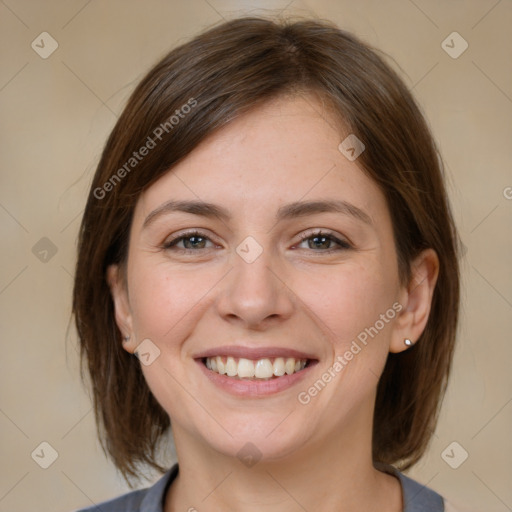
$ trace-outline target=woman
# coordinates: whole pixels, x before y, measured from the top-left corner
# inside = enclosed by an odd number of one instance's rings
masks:
[[[138,477],[144,464],[165,471],[168,467],[159,452],[171,425],[178,461],[152,488],[133,492],[99,506],[102,511],[291,510],[414,512],[445,510],[445,499],[400,473],[421,458],[434,430],[453,355],[459,303],[458,239],[447,198],[440,161],[426,123],[405,85],[371,48],[326,21],[277,22],[259,18],[241,18],[218,25],[169,53],[137,86],[109,138],[93,181],[81,227],[73,305],[83,358],[91,378],[96,416],[104,448],[126,479]]]

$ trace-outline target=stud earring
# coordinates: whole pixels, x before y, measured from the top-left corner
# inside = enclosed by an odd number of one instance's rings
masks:
[[[127,343],[130,339],[130,336],[126,336],[125,338],[124,336],[123,343]]]
[[[408,347],[412,346],[413,344],[413,342],[409,339],[405,338],[407,339],[404,339],[404,344]]]

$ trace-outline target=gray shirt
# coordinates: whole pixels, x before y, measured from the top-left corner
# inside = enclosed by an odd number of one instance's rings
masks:
[[[81,509],[75,512],[163,512],[163,508],[166,491],[178,474],[178,465],[177,463],[168,471],[152,486],[146,489],[133,491],[108,501],[103,502],[88,508]],[[391,466],[386,466],[386,472],[396,475],[401,482],[404,505],[403,512],[445,512],[444,501],[440,495],[406,476]]]

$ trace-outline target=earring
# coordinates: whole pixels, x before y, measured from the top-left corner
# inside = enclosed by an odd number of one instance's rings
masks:
[[[126,336],[125,338],[124,336],[123,343],[127,343],[130,339],[130,336]]]
[[[413,342],[409,339],[405,338],[407,339],[404,339],[404,344],[408,347],[412,346],[413,344]]]

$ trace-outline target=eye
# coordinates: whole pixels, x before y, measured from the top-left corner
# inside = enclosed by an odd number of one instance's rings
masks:
[[[301,240],[300,245],[307,241],[307,248],[312,249],[317,252],[332,252],[350,249],[352,246],[347,241],[338,239],[333,233],[329,232],[318,231],[313,233],[308,233],[301,236]],[[333,243],[338,247],[331,247]]]
[[[211,241],[205,234],[198,231],[194,231],[188,233],[182,234],[174,239],[168,240],[162,245],[164,249],[187,251],[194,251],[202,249],[207,249],[212,247],[206,247],[207,242],[213,243]],[[183,246],[178,246],[183,242]]]
[[[301,242],[299,243],[299,248],[311,249],[316,252],[321,252],[328,253],[350,249],[353,247],[346,241],[340,239],[331,232],[318,231],[301,235]],[[165,242],[162,247],[169,250],[188,252],[196,252],[200,250],[212,249],[215,245],[206,234],[199,231],[193,231],[182,234]],[[307,247],[300,247],[300,245],[307,243]],[[213,244],[208,247],[208,243]]]

